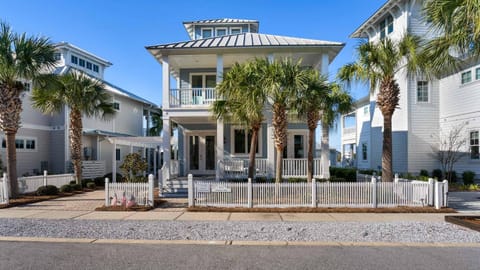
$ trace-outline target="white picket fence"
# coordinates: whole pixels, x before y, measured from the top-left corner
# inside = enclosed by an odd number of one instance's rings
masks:
[[[263,207],[267,208],[286,207],[348,207],[352,208],[359,207],[396,207],[401,206],[420,207],[430,205],[434,205],[438,208],[446,206],[448,187],[447,182],[402,182],[379,182],[374,178],[369,182],[356,183],[346,182],[316,182],[315,180],[311,183],[257,183],[247,182],[239,183],[212,181],[193,181],[193,177],[189,174],[189,206],[238,207]],[[440,201],[436,200],[441,197]]]
[[[44,175],[37,176],[23,177],[18,177],[18,189],[20,194],[35,192],[39,187],[49,185],[53,185],[59,188],[63,185],[68,184],[75,179],[73,174],[48,175],[47,171],[44,171]]]
[[[148,183],[110,183],[108,178],[105,179],[105,206],[113,206],[122,205],[123,200],[126,204],[133,197],[137,205],[154,206],[153,192],[154,190],[154,177],[151,173],[148,177]],[[113,201],[115,196],[117,198],[116,202]]]
[[[9,190],[7,174],[3,172],[3,176],[0,180],[0,204],[8,204],[9,202]]]

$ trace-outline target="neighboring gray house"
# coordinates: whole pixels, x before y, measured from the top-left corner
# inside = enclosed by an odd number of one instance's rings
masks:
[[[114,152],[120,161],[124,156],[130,152],[130,148],[120,146],[114,151],[113,146],[105,138],[119,136],[144,136],[144,125],[150,110],[159,109],[154,103],[137,96],[104,80],[104,70],[113,64],[86,51],[65,42],[56,45],[57,51],[55,55],[58,62],[54,72],[58,74],[63,74],[73,69],[82,71],[91,76],[102,81],[112,98],[117,113],[106,120],[95,118],[83,118],[84,135],[83,140],[83,159],[89,161],[99,161],[96,166],[104,166],[103,171],[107,173],[112,172],[112,158]],[[64,109],[61,113],[53,115],[45,115],[31,107],[30,84],[27,83],[27,91],[23,94],[23,111],[21,115],[21,127],[18,132],[16,140],[17,152],[17,167],[19,175],[36,175],[47,169],[51,175],[71,171],[70,153],[68,137],[68,108]],[[0,132],[0,140],[2,144],[0,148],[3,160],[6,153],[4,136]]]
[[[444,137],[456,126],[460,124],[465,125],[462,135],[467,142],[462,151],[466,156],[458,162],[454,169],[458,172],[471,170],[480,175],[479,142],[480,120],[480,112],[476,103],[480,98],[480,62],[466,62],[462,71],[442,78],[429,81],[424,77],[412,75],[408,76],[403,73],[396,74],[396,79],[400,87],[400,98],[399,107],[394,113],[392,122],[393,140],[393,172],[405,172],[418,173],[422,168],[431,171],[440,167],[440,163],[433,157],[432,147],[438,146],[439,137]],[[356,104],[356,110],[342,118],[342,158],[355,157],[355,164],[358,168],[367,169],[377,169],[381,168],[383,118],[379,110],[376,106],[376,92],[359,100]],[[408,33],[419,35],[426,39],[432,38],[434,33],[423,19],[422,11],[423,1],[407,0],[389,0],[364,22],[351,36],[355,38],[365,38],[372,42],[376,42],[387,36],[393,39],[397,39]]]
[[[343,47],[342,43],[266,34],[259,33],[259,22],[255,20],[231,19],[217,19],[188,22],[183,23],[191,40],[173,43],[150,46],[146,48],[163,67],[163,129],[168,129],[174,122],[178,128],[178,159],[171,159],[169,154],[164,154],[165,162],[162,174],[166,180],[176,175],[184,176],[188,174],[214,176],[221,178],[237,173],[246,176],[245,164],[248,158],[250,136],[248,129],[237,124],[215,119],[210,111],[210,106],[217,98],[215,86],[222,81],[222,75],[235,63],[240,63],[260,57],[275,60],[291,57],[295,60],[301,59],[304,66],[313,67],[328,75],[328,67]],[[290,121],[288,128],[288,144],[284,153],[284,177],[306,177],[306,155],[308,130],[302,121]],[[275,153],[271,110],[267,107],[265,113],[266,119],[260,130],[256,163],[258,174],[273,177],[275,168]],[[315,159],[315,177],[321,177],[322,173],[320,159]],[[170,134],[164,133],[164,152],[169,150]],[[325,160],[328,169],[328,154]]]

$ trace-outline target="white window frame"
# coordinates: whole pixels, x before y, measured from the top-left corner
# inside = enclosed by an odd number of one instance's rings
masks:
[[[115,157],[116,161],[121,161],[122,159],[121,152],[121,148],[116,148],[115,151]]]
[[[460,77],[461,85],[464,85],[472,82],[472,71],[470,70],[468,70],[460,73]],[[469,73],[470,75],[470,80],[466,82],[463,81],[463,75],[466,74]]]
[[[239,33],[237,34],[241,34],[243,31],[242,27],[230,27],[230,34],[234,34],[233,31],[234,30],[239,30]]]
[[[292,159],[294,159],[295,144],[294,137],[296,135],[300,135],[304,137],[303,145],[304,153],[304,158],[308,158],[308,130],[293,129],[287,131],[287,143],[286,147],[287,149],[287,158]]]
[[[416,103],[421,103],[419,104],[426,103],[430,103],[430,92],[431,86],[429,81],[423,80],[417,80],[416,83],[416,99]],[[419,88],[419,83],[421,82],[426,82],[427,91],[426,92],[427,97],[427,101],[419,100],[418,94]]]
[[[210,38],[214,37],[214,33],[213,28],[209,27],[211,28],[201,28],[201,37],[202,39],[206,38]],[[211,32],[211,36],[209,37],[205,37],[204,35],[204,31],[207,31],[205,30],[210,30]]]
[[[216,76],[217,74],[214,72],[208,72],[206,73],[190,73],[189,78],[189,85],[191,89],[193,89],[192,84],[192,78],[193,76],[197,76],[201,75],[202,77],[202,89],[208,88],[206,86],[206,76],[212,75]]]
[[[232,125],[230,129],[230,148],[231,156],[234,157],[247,157],[249,156],[248,149],[249,145],[248,138],[248,134],[249,128],[243,127],[245,126]],[[246,141],[245,148],[245,153],[235,153],[235,130],[245,130],[245,137]],[[258,153],[256,153],[256,157],[262,157],[263,153],[262,148],[263,143],[262,140],[262,127],[260,127],[258,134]]]
[[[229,28],[223,27],[219,27],[215,29],[215,35],[216,37],[228,35],[229,34],[228,29]],[[225,34],[223,35],[219,35],[218,32],[220,30],[224,30],[225,32]]]
[[[117,100],[114,100],[112,104],[112,107],[113,105],[115,111],[120,112],[121,110],[121,102]],[[115,108],[115,104],[118,104],[118,109]]]
[[[37,137],[25,137],[19,136],[21,137],[16,137],[16,140],[23,140],[23,148],[16,148],[16,151],[19,152],[37,152],[38,150],[38,141]],[[35,149],[27,149],[26,146],[26,142],[27,140],[31,140],[35,142]],[[6,147],[3,147],[3,141],[7,139],[5,138],[7,137],[4,136],[0,137],[0,149],[4,150],[5,149],[6,151]]]
[[[468,132],[467,136],[468,142],[468,148],[469,156],[469,160],[473,162],[480,162],[480,158],[476,159],[473,159],[471,155],[472,152],[471,149],[472,146],[478,146],[480,151],[480,129],[478,129],[472,128],[474,129],[469,129]],[[478,132],[479,134],[479,144],[477,145],[472,145],[471,142],[471,133],[473,132]]]
[[[368,143],[366,142],[362,142],[361,145],[361,158],[362,162],[368,162],[368,155],[369,157],[368,150]],[[363,147],[365,146],[366,155],[366,159],[364,159],[364,154]]]

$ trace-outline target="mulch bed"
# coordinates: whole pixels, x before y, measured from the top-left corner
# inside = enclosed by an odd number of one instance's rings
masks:
[[[166,203],[166,201],[164,200],[158,199],[154,199],[154,207],[150,206],[136,206],[128,208],[123,206],[103,206],[95,208],[95,211],[135,211],[140,212],[149,211],[153,209],[154,209],[162,204]]]
[[[232,208],[210,207],[189,207],[186,211],[195,212],[253,212],[276,213],[456,213],[456,211],[450,208],[446,208],[436,209],[433,207],[407,207],[385,208],[310,208],[306,207],[286,208]]]
[[[10,199],[8,205],[1,204],[0,209],[8,208],[34,203],[50,200],[59,198],[64,197],[72,196],[77,194],[81,194],[85,192],[90,192],[95,190],[89,189],[85,189],[82,191],[75,191],[71,193],[60,193],[57,195],[51,195],[39,196],[34,193],[36,192],[24,194],[19,196],[19,198],[14,199]]]
[[[475,230],[480,232],[480,216],[445,216],[445,221],[448,222],[465,227],[469,228],[470,229]]]

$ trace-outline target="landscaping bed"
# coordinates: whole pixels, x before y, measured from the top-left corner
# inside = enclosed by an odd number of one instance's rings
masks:
[[[104,205],[100,207],[95,208],[95,211],[135,211],[140,212],[149,211],[156,208],[167,201],[160,199],[154,199],[154,207],[150,206],[146,206],[140,205],[129,207],[117,205],[118,206],[106,206]]]
[[[189,207],[186,211],[195,212],[256,212],[279,213],[457,213],[454,209],[450,208],[446,208],[436,209],[433,207],[407,207],[385,208],[315,208],[303,207],[281,208],[241,208],[237,207],[233,208],[215,207]]]
[[[448,222],[465,227],[469,228],[470,229],[475,230],[480,232],[480,216],[445,216],[445,221]]]
[[[9,204],[0,204],[0,209],[8,208],[34,203],[50,200],[59,198],[64,197],[72,196],[77,194],[81,194],[85,192],[90,192],[95,190],[91,189],[83,189],[83,191],[77,191],[60,193],[56,195],[38,195],[34,192],[21,195],[20,196],[19,198],[9,200]]]

